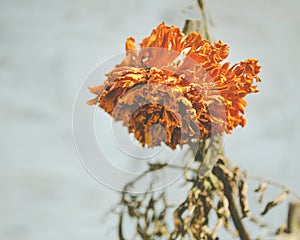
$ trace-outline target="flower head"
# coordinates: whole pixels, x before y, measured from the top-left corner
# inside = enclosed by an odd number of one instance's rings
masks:
[[[185,36],[179,28],[161,23],[151,34],[141,42],[139,52],[136,47],[134,38],[128,38],[126,42],[126,58],[106,75],[106,79],[102,85],[90,88],[91,92],[98,96],[87,103],[91,105],[96,104],[107,112],[116,120],[120,120],[143,146],[147,145],[151,147],[158,146],[163,142],[173,149],[178,145],[191,144],[193,140],[205,139],[216,133],[231,133],[238,125],[245,126],[246,120],[243,115],[247,104],[244,96],[258,91],[253,81],[260,81],[257,75],[261,68],[254,59],[248,59],[232,66],[227,62],[223,63],[229,54],[228,46],[220,41],[212,45],[206,40],[202,39],[201,34],[194,32]]]

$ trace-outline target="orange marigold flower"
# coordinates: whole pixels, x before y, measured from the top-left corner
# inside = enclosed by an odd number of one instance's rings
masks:
[[[229,62],[221,63],[229,55],[228,46],[220,41],[212,45],[206,40],[202,39],[201,34],[194,32],[184,36],[179,28],[161,23],[148,38],[143,39],[139,52],[136,47],[134,38],[128,38],[126,42],[126,58],[106,75],[106,80],[102,85],[90,88],[91,92],[98,96],[87,103],[90,105],[96,104],[107,112],[116,120],[120,120],[143,146],[147,145],[151,147],[158,146],[163,142],[173,149],[178,145],[190,144],[195,140],[210,138],[212,134],[231,133],[238,125],[245,126],[246,120],[243,115],[247,104],[244,96],[258,91],[254,83],[260,81],[257,75],[261,70],[257,60],[249,59],[231,66]]]

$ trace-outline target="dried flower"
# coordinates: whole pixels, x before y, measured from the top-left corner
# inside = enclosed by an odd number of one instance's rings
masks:
[[[261,67],[257,65],[258,60],[248,59],[232,66],[229,62],[221,63],[229,55],[228,46],[220,41],[212,45],[206,40],[202,39],[201,34],[194,32],[185,36],[178,27],[173,26],[169,27],[162,22],[152,33],[149,37],[144,39],[140,45],[141,49],[137,51],[134,38],[128,38],[126,42],[126,57],[118,66],[106,75],[106,80],[102,85],[90,88],[91,92],[98,96],[89,101],[89,105],[97,104],[115,119],[121,121],[143,146],[147,145],[151,147],[158,146],[163,142],[173,149],[178,145],[190,144],[195,140],[205,139],[216,133],[231,133],[238,125],[245,126],[246,120],[244,114],[246,105],[245,96],[258,91],[254,83],[260,81],[257,75]]]

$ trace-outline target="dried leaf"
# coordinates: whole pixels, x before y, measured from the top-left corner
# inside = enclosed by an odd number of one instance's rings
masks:
[[[261,228],[265,228],[269,226],[265,223],[261,222],[258,218],[254,217],[252,217],[251,216],[250,221],[254,223]]]
[[[244,217],[248,217],[250,213],[248,202],[247,195],[248,187],[247,183],[243,180],[242,179],[239,183],[239,198],[241,209],[243,216]]]
[[[277,229],[275,233],[276,235],[280,235],[286,233],[287,233],[288,229],[287,225],[283,225],[281,226]]]
[[[260,195],[258,201],[260,203],[262,203],[264,198],[265,193],[268,187],[268,184],[263,182],[261,182],[258,187],[254,190],[254,192],[259,193],[260,193]]]
[[[278,205],[284,201],[287,197],[289,193],[289,191],[287,190],[283,192],[279,195],[273,200],[267,203],[267,204],[263,212],[261,212],[261,215],[264,215],[268,213],[270,209],[271,210],[274,207]]]

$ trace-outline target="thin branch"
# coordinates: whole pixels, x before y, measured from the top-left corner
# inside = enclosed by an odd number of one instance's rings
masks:
[[[281,189],[284,190],[290,191],[288,192],[298,200],[300,201],[300,196],[294,191],[293,191],[285,186],[285,185],[279,183],[275,181],[271,180],[256,176],[252,175],[248,175],[247,179],[248,178],[250,180],[261,181],[268,184]]]

